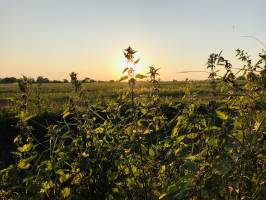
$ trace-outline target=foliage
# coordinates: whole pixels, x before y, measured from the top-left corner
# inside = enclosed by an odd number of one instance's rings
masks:
[[[89,103],[84,89],[83,95],[78,94],[71,97],[62,114],[60,120],[46,127],[46,134],[40,139],[33,134],[34,130],[30,123],[33,117],[29,106],[33,98],[32,86],[25,76],[20,84],[22,98],[18,98],[18,106],[16,110],[17,118],[17,135],[14,139],[15,151],[13,152],[14,160],[10,165],[3,167],[0,172],[0,197],[4,199],[264,199],[266,190],[265,151],[266,114],[265,109],[265,85],[266,55],[264,51],[259,55],[259,61],[253,64],[249,56],[243,50],[237,50],[237,58],[243,61],[243,67],[236,72],[230,62],[223,57],[222,53],[216,54],[211,54],[207,64],[210,74],[211,97],[204,101],[196,100],[195,95],[190,88],[197,85],[189,80],[185,84],[186,90],[177,101],[161,98],[162,88],[159,92],[158,70],[150,66],[151,95],[136,93],[136,81],[139,76],[134,74],[134,62],[134,54],[137,52],[128,46],[124,54],[130,65],[125,68],[126,77],[121,78],[129,81],[129,95],[114,95],[112,100]],[[77,73],[71,73],[72,84],[76,89]],[[245,76],[245,80],[235,80],[238,74]],[[225,74],[219,74],[224,70]]]

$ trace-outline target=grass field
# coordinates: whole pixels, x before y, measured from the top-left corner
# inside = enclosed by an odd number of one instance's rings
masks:
[[[160,97],[164,99],[165,98],[172,100],[176,100],[182,98],[188,91],[199,97],[199,100],[207,99],[210,93],[209,85],[208,81],[182,81],[178,82],[164,82],[160,83]],[[63,109],[63,105],[68,102],[70,96],[73,95],[73,89],[71,83],[45,83],[41,85],[39,90],[42,103],[48,110],[55,111],[59,111]],[[87,83],[83,84],[83,89],[86,93],[86,98],[93,103],[100,100],[106,100],[113,99],[118,96],[125,95],[128,89],[128,83],[114,82],[103,82],[97,83]],[[19,88],[17,83],[12,84],[0,84],[0,104],[1,108],[8,108],[13,106],[12,99],[18,97],[20,93]],[[139,82],[136,86],[136,93],[139,95],[148,94],[150,91],[150,82]],[[38,84],[32,84],[32,93],[35,94],[38,86]]]

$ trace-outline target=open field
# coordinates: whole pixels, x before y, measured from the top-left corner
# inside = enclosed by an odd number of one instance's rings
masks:
[[[198,96],[200,100],[206,99],[210,93],[209,85],[208,81],[183,81],[178,82],[164,82],[160,83],[160,98],[166,98],[176,100],[182,98],[188,91]],[[49,110],[55,111],[57,110],[59,111],[63,109],[63,105],[68,102],[70,96],[73,95],[73,89],[71,83],[45,83],[40,85],[39,91],[40,93],[40,97],[42,100],[42,104]],[[128,83],[114,82],[103,82],[97,83],[84,83],[82,86],[86,94],[86,98],[93,103],[98,100],[111,99],[118,96],[125,95],[128,89]],[[17,82],[12,84],[0,84],[0,102],[1,108],[7,108],[12,106],[12,99],[18,97],[20,93],[19,88]],[[139,82],[136,86],[136,94],[141,95],[150,93],[150,83],[146,82]],[[38,84],[32,84],[32,92],[35,96]]]
[[[67,199],[71,198],[86,199],[164,199],[238,199],[240,193],[252,199],[263,199],[266,190],[265,179],[265,118],[266,114],[265,99],[265,90],[253,90],[254,81],[244,80],[235,82],[235,88],[247,88],[246,90],[236,89],[232,90],[224,81],[218,79],[214,89],[212,81],[156,82],[137,82],[132,93],[129,84],[116,82],[84,83],[76,89],[74,83],[64,83],[30,84],[25,78],[21,87],[16,84],[0,84],[0,189],[0,198],[21,199],[17,194],[24,193],[25,199],[29,196],[44,199]]]

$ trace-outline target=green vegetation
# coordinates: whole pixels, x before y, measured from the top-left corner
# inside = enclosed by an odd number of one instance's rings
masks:
[[[208,60],[207,69],[210,73],[208,81],[158,82],[160,69],[152,66],[147,69],[147,75],[134,74],[134,65],[139,61],[134,59],[135,50],[130,47],[123,53],[129,62],[120,81],[127,79],[128,83],[115,82],[91,83],[80,83],[76,73],[71,72],[71,83],[34,84],[25,76],[18,83],[0,85],[0,102],[1,106],[0,121],[0,198],[5,199],[240,199],[264,199],[266,191],[266,159],[265,155],[266,125],[265,91],[266,87],[266,52],[259,53],[259,60],[253,64],[245,51],[237,50],[237,58],[243,62],[243,67],[237,70],[220,54],[211,54]],[[219,74],[219,69],[223,69],[224,74]],[[148,78],[149,82],[138,80]]]

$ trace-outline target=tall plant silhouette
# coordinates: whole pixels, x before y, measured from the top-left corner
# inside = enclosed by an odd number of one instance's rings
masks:
[[[133,103],[134,97],[134,91],[136,83],[136,79],[141,79],[146,78],[146,76],[141,74],[135,74],[135,65],[139,62],[140,58],[139,58],[135,60],[134,55],[134,54],[138,52],[129,46],[127,49],[124,49],[124,55],[127,60],[127,66],[124,68],[123,73],[124,75],[126,72],[126,75],[122,77],[121,77],[120,81],[127,80],[128,80],[129,88],[129,96]]]

